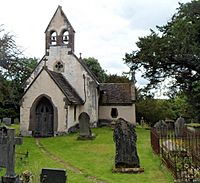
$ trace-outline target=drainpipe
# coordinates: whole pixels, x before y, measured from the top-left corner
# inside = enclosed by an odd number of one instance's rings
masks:
[[[85,78],[86,80],[85,74],[83,74],[84,84],[84,96],[85,98],[83,104],[85,104],[86,100],[86,87]]]

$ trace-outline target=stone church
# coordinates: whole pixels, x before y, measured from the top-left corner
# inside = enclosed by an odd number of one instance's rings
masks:
[[[27,81],[23,96],[21,101],[20,116],[20,128],[21,134],[25,136],[29,135],[42,137],[53,136],[69,132],[69,129],[79,123],[78,119],[81,112],[86,112],[90,117],[91,126],[96,126],[101,121],[113,121],[120,117],[132,123],[135,123],[135,87],[134,82],[126,83],[100,83],[98,80],[85,64],[82,59],[77,57],[74,52],[75,31],[62,9],[59,5],[56,11],[46,29],[45,34],[45,54],[36,67]]]

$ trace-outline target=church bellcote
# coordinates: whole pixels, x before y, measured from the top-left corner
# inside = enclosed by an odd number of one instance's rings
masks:
[[[57,46],[67,46],[65,47],[72,49],[69,51],[74,52],[74,38],[75,32],[72,26],[68,20],[66,16],[63,11],[61,6],[58,6],[58,7],[51,20],[45,32],[46,40],[46,56],[47,54],[48,56],[50,47]]]

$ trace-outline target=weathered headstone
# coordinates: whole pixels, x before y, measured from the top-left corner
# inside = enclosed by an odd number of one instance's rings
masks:
[[[186,129],[185,122],[184,118],[180,117],[176,120],[175,125],[175,133],[176,137],[182,137],[184,133],[185,127]]]
[[[5,125],[10,126],[11,124],[11,120],[12,122],[11,118],[3,118],[3,120],[1,121],[3,121]]]
[[[143,128],[145,124],[144,118],[142,117],[141,116],[140,124],[142,127]]]
[[[79,127],[80,133],[78,139],[81,140],[85,140],[90,139],[90,140],[94,138],[94,136],[91,131],[90,124],[90,119],[89,115],[85,112],[82,112],[79,116]]]
[[[174,120],[166,119],[165,118],[165,122],[167,125],[168,130],[174,130],[175,128],[175,121]]]
[[[162,120],[158,121],[154,126],[154,127],[156,130],[161,136],[161,137],[165,137],[167,134],[168,127],[166,123]]]
[[[66,183],[67,179],[66,170],[62,169],[45,168],[44,169],[43,167],[40,177],[40,183]]]
[[[124,172],[133,173],[142,172],[143,170],[144,169],[140,168],[140,163],[139,158],[137,153],[137,149],[136,145],[137,137],[135,130],[135,126],[131,123],[128,122],[121,118],[119,118],[116,122],[113,135],[113,138],[116,145],[115,164],[114,172],[121,172],[126,173]]]
[[[15,118],[14,120],[14,124],[19,124],[19,118]]]
[[[19,178],[15,173],[14,171],[15,163],[15,145],[18,144],[18,145],[22,144],[22,138],[18,137],[15,137],[15,129],[12,129],[4,127],[0,127],[0,166],[6,168],[6,173],[2,178],[2,183],[20,183]]]

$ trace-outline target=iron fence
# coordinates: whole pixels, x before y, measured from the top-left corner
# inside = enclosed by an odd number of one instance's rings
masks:
[[[166,167],[170,169],[174,176],[175,180],[175,182],[200,182],[200,133],[196,133],[185,129],[181,136],[177,136],[175,132],[175,130],[171,130],[165,129],[165,131],[160,131],[152,127],[151,132],[151,145],[154,152],[155,153],[160,155],[162,159],[162,161],[166,166]]]

